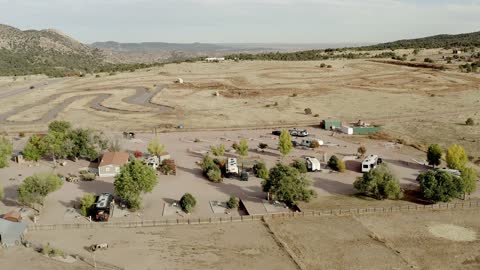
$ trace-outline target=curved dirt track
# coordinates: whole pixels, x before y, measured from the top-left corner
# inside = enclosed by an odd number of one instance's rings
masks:
[[[0,114],[0,123],[5,124],[13,124],[17,123],[26,124],[35,124],[52,121],[71,104],[78,100],[88,97],[95,97],[94,99],[88,102],[88,107],[95,110],[105,112],[113,112],[126,114],[145,113],[145,111],[131,110],[114,108],[103,105],[103,102],[114,95],[110,93],[91,93],[92,91],[86,93],[82,93],[78,91],[69,91],[52,95],[36,101],[35,105],[30,104],[22,105],[4,113]],[[160,85],[151,90],[149,90],[143,87],[135,87],[136,93],[121,100],[125,103],[147,107],[152,109],[152,112],[159,113],[166,113],[174,111],[174,107],[153,103],[151,102],[152,98],[164,88],[164,85]],[[78,95],[64,99],[62,102],[50,108],[50,110],[37,119],[29,121],[13,121],[8,119],[11,117],[36,106],[45,104],[62,97],[64,94],[78,93]],[[95,91],[122,90],[118,88],[113,88],[111,89],[99,89]],[[24,90],[13,94],[10,90],[10,96],[24,93]],[[32,91],[40,89],[28,89]]]

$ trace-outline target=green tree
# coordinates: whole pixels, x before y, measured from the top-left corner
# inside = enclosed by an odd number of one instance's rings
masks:
[[[261,161],[263,162],[259,162],[254,165],[254,168],[253,168],[256,175],[258,177],[265,180],[268,179],[269,175],[269,172],[266,166],[265,162]]]
[[[13,148],[12,144],[8,139],[4,137],[0,137],[0,168],[3,168],[8,166],[8,160],[10,159],[13,152]]]
[[[200,165],[203,173],[210,181],[215,182],[221,182],[222,180],[221,174],[221,170],[218,164],[207,154],[202,160]]]
[[[468,194],[469,195],[474,192],[476,191],[477,174],[476,170],[470,167],[464,167],[461,171],[461,178],[463,182],[464,192],[464,194]]]
[[[236,149],[237,155],[238,153],[241,157],[245,157],[248,156],[248,149],[249,149],[247,140],[243,138],[242,138],[239,143]]]
[[[114,187],[115,193],[129,204],[131,209],[136,210],[141,208],[141,199],[140,197],[141,193],[147,193],[151,192],[158,182],[158,180],[155,171],[149,166],[142,161],[138,160],[134,160],[128,164],[121,167],[120,172],[115,178],[114,183]]]
[[[228,209],[237,209],[239,206],[239,202],[238,198],[237,198],[233,196],[232,195],[226,203]]]
[[[156,138],[149,143],[147,148],[148,152],[152,155],[159,156],[165,152],[165,145],[164,145],[160,143],[158,138]]]
[[[401,190],[399,182],[386,165],[383,164],[366,173],[362,177],[358,177],[354,183],[354,187],[360,192],[368,196],[371,196],[379,200],[388,199],[399,199],[403,197],[403,193]]]
[[[56,132],[65,134],[72,128],[71,123],[70,123],[66,121],[54,121],[50,123],[48,127],[49,132]]]
[[[446,157],[447,166],[452,169],[461,170],[463,169],[468,161],[468,158],[466,153],[463,147],[459,145],[455,144],[453,145],[447,150]]]
[[[432,144],[428,147],[427,156],[427,160],[429,164],[430,165],[434,167],[440,165],[441,163],[441,159],[443,150],[442,149],[440,145],[436,144]]]
[[[287,130],[283,130],[279,138],[279,142],[278,144],[280,153],[284,156],[288,155],[292,150],[293,149],[292,138],[290,134]]]
[[[307,173],[308,169],[305,161],[300,159],[295,159],[291,165],[291,166],[296,169],[301,173]]]
[[[430,170],[426,172],[422,172],[417,178],[417,180],[420,184],[420,188],[422,193],[425,198],[434,202],[448,202],[453,198],[457,198],[464,192],[464,188],[462,180],[448,172],[442,171],[438,171]]]
[[[90,215],[92,210],[95,203],[96,198],[95,194],[91,193],[85,193],[81,199],[80,201],[81,207],[81,214],[86,217]]]
[[[106,149],[108,144],[108,140],[103,138],[100,134],[96,133],[92,130],[88,129],[76,129],[68,132],[67,137],[64,144],[64,151],[68,153],[70,157],[77,158],[86,158],[90,160],[96,159],[99,155],[99,151],[102,151]]]
[[[64,147],[65,145],[66,139],[66,135],[62,133],[54,131],[49,131],[46,136],[43,137],[42,141],[42,145],[44,149],[41,151],[43,152],[51,157],[55,165],[56,159],[62,157],[66,157],[69,153],[66,152]]]
[[[345,172],[346,168],[345,162],[344,161],[339,159],[334,155],[333,154],[327,163],[327,166],[331,168],[333,170],[340,172]]]
[[[212,152],[214,156],[223,156],[225,153],[225,146],[224,144],[220,144],[218,147],[212,146],[211,147],[211,152]]]
[[[4,193],[4,189],[2,185],[0,185],[0,200],[2,200],[3,199],[5,194]]]
[[[57,190],[63,185],[63,181],[56,175],[46,173],[48,174],[36,174],[32,176],[26,178],[23,183],[19,186],[17,191],[18,197],[19,202],[30,207],[34,208],[35,204],[43,205],[44,199],[48,194]]]
[[[309,188],[311,184],[305,174],[301,174],[298,170],[290,166],[279,163],[269,171],[269,178],[262,182],[263,191],[271,194],[278,200],[284,201],[290,204],[294,204],[300,201],[309,202],[313,197],[317,196],[315,192]]]
[[[196,199],[189,193],[185,193],[181,198],[179,202],[180,205],[183,211],[187,213],[191,213],[196,205]]]

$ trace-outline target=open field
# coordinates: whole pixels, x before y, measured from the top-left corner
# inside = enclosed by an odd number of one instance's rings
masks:
[[[69,253],[79,254],[88,258],[90,254],[83,248],[94,243],[109,243],[109,250],[98,252],[97,260],[128,269],[309,269],[437,269],[441,270],[466,269],[478,269],[480,265],[479,251],[480,215],[478,210],[428,211],[416,213],[392,213],[372,215],[348,216],[300,217],[287,219],[279,218],[267,220],[265,224],[261,222],[234,223],[211,225],[186,225],[149,228],[80,230],[36,231],[28,232],[27,239],[37,244],[48,243]]]
[[[479,210],[442,211],[417,213],[397,213],[370,216],[303,218],[282,220],[278,219],[268,221],[277,236],[287,244],[293,252],[308,269],[443,269],[447,270],[460,269],[478,269],[480,265],[480,244],[479,240],[480,228]]]
[[[319,68],[320,62],[279,62],[255,61],[251,62],[197,63],[172,64],[131,73],[122,73],[115,75],[101,74],[100,78],[90,75],[83,78],[48,79],[37,76],[14,80],[5,77],[0,80],[0,132],[37,131],[46,130],[46,122],[56,119],[67,119],[79,126],[118,131],[129,130],[167,130],[180,124],[191,129],[281,126],[318,124],[322,118],[333,117],[349,121],[365,120],[383,125],[386,131],[409,142],[423,144],[439,142],[444,146],[454,143],[461,143],[473,157],[480,158],[480,145],[478,141],[480,126],[465,126],[464,122],[469,116],[479,123],[478,107],[480,103],[480,78],[475,74],[460,73],[454,66],[445,71],[408,67],[374,62],[366,60],[336,60],[324,62],[333,65],[331,69]],[[429,57],[438,58],[442,56],[433,51],[425,50],[417,58]],[[313,115],[318,114],[318,118],[302,113],[306,107],[312,108]],[[185,84],[173,84],[176,78],[184,78]],[[213,96],[218,90],[219,96]]]

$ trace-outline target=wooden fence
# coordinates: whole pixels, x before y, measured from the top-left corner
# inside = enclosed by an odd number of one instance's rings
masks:
[[[380,207],[350,208],[332,209],[316,211],[288,212],[232,217],[188,218],[174,219],[148,220],[125,222],[100,222],[69,224],[32,224],[28,226],[28,230],[54,230],[77,229],[119,228],[157,227],[162,226],[187,225],[212,224],[217,224],[239,222],[260,221],[264,219],[287,218],[315,216],[348,215],[377,214],[386,213],[437,210],[471,209],[480,207],[480,201],[469,201],[471,202],[449,203],[442,203],[430,205],[423,205]]]

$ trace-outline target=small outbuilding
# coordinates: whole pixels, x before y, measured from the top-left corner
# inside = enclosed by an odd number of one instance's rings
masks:
[[[11,211],[5,214],[1,215],[0,214],[0,218],[13,222],[21,222],[22,218],[21,214],[19,212],[15,211]]]
[[[117,175],[120,171],[120,167],[126,165],[128,162],[129,158],[129,154],[125,152],[105,152],[100,162],[98,167],[98,171],[99,177],[113,177]]]
[[[320,124],[321,128],[326,129],[324,130],[329,130],[337,128],[340,128],[342,125],[342,121],[337,119],[324,119],[326,120],[322,120],[322,121]]]
[[[12,222],[8,220],[0,218],[0,245],[3,247],[11,247],[16,245],[20,245],[22,243],[24,234],[25,233],[27,228],[27,224],[19,222]]]

